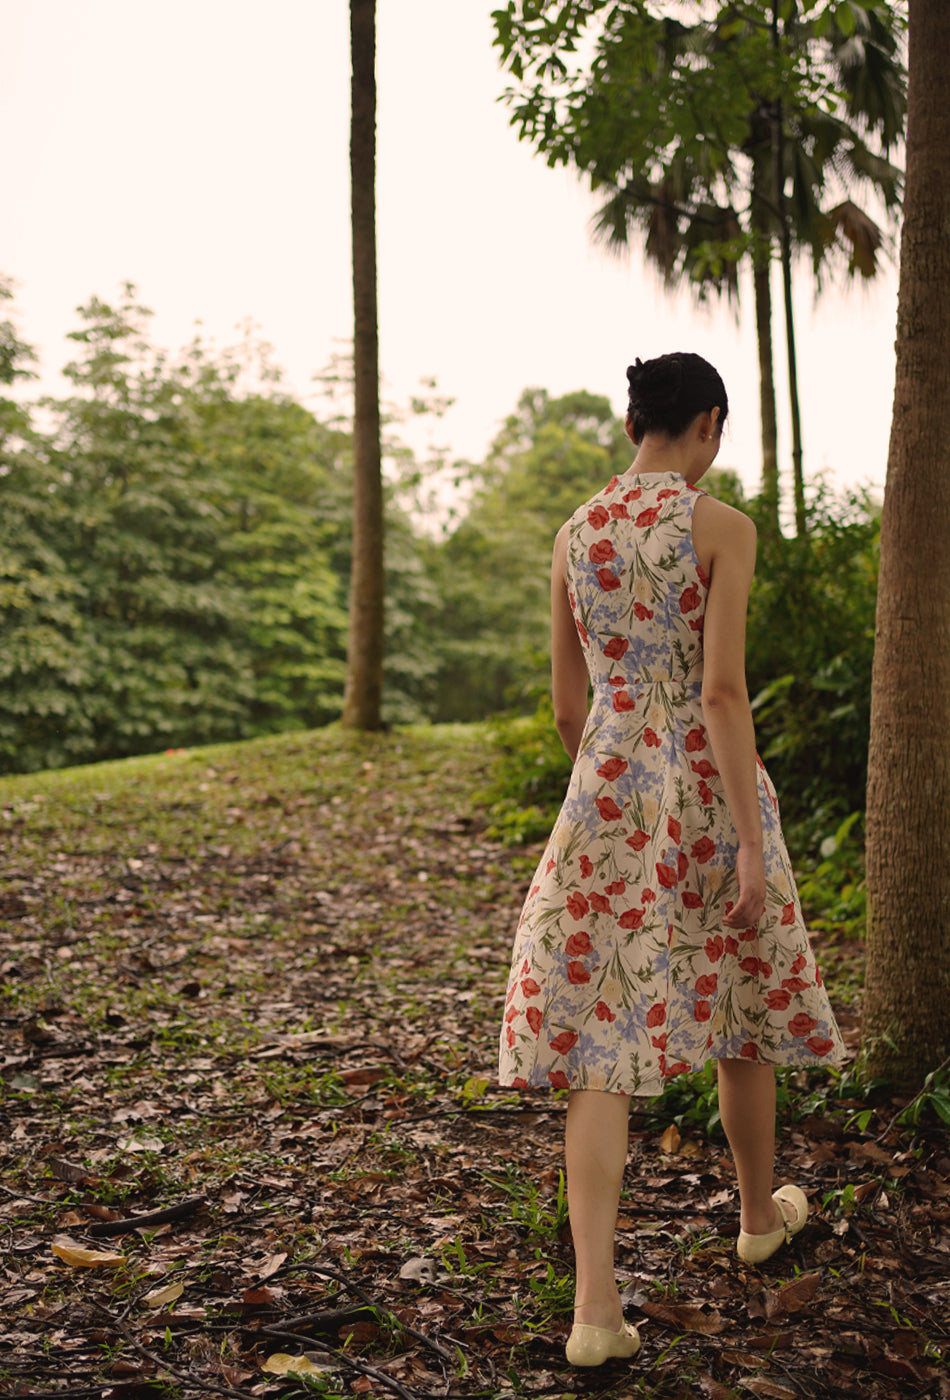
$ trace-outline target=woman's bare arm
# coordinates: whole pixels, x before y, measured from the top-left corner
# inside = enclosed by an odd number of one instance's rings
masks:
[[[706,496],[694,504],[694,543],[701,559],[708,558],[710,579],[704,623],[704,674],[702,700],[705,723],[739,841],[737,864],[739,899],[723,922],[731,927],[747,927],[759,922],[765,902],[765,883],[753,721],[745,677],[745,638],[748,601],[755,563],[756,535],[755,526],[745,515]]]
[[[555,539],[552,563],[551,586],[552,652],[552,695],[555,721],[558,732],[571,759],[575,761],[588,713],[588,672],[569,599],[566,575],[567,543],[570,525],[564,525]]]

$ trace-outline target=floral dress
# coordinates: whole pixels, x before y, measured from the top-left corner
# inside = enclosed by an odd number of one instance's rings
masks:
[[[721,921],[737,897],[737,837],[704,723],[701,703],[704,613],[708,582],[692,545],[692,510],[701,493],[676,474],[626,474],[579,508],[570,519],[567,564],[570,600],[592,683],[593,701],[563,805],[530,887],[516,936],[500,1040],[499,1077],[503,1085],[607,1090],[632,1095],[657,1095],[666,1080],[714,1058],[742,1058],[777,1066],[826,1064],[843,1058],[842,1043],[805,928],[771,782],[759,759],[758,778],[767,889],[765,913],[757,928],[725,929]]]

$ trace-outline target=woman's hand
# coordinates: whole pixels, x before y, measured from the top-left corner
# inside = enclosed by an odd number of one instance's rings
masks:
[[[762,849],[758,847],[740,846],[736,862],[736,870],[739,887],[739,898],[722,921],[725,926],[742,929],[755,926],[759,923],[765,908],[766,885]]]

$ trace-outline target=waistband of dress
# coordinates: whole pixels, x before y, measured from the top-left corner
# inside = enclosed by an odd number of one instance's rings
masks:
[[[599,679],[593,683],[595,689],[609,694],[615,690],[642,687],[650,685],[671,685],[683,688],[691,688],[702,689],[702,676],[675,674],[658,669],[646,668],[635,676],[623,678],[622,685],[614,681]]]

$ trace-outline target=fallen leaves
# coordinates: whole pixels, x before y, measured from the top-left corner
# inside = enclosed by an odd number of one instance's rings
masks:
[[[89,1250],[64,1237],[57,1237],[49,1247],[54,1255],[72,1268],[116,1268],[124,1266],[128,1261],[126,1256],[117,1252]]]

